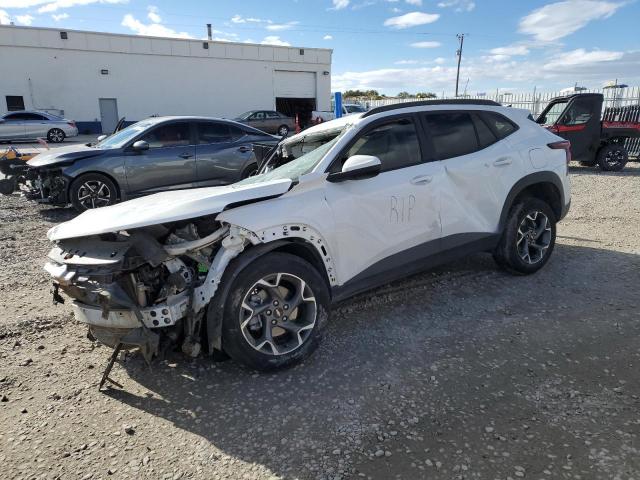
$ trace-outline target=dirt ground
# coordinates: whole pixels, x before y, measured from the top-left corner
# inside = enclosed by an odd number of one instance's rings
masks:
[[[374,479],[640,479],[640,389],[638,372],[640,365],[640,165],[631,163],[623,173],[609,174],[578,167],[572,168],[573,204],[569,215],[560,226],[557,247],[549,264],[535,276],[513,277],[497,269],[489,255],[478,255],[383,288],[335,307],[322,347],[304,365],[274,374],[255,374],[229,361],[215,364],[208,358],[189,360],[176,352],[148,367],[138,354],[128,354],[114,369],[113,376],[125,388],[99,392],[97,384],[110,352],[85,338],[85,330],[72,319],[69,305],[51,305],[49,279],[41,269],[49,246],[44,234],[49,227],[72,216],[71,211],[35,206],[18,197],[0,198],[0,469],[2,478],[305,479],[369,478]]]

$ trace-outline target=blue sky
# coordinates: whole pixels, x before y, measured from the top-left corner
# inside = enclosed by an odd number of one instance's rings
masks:
[[[500,90],[516,92],[538,89],[559,89],[577,84],[591,88],[601,87],[605,81],[616,80],[633,85],[640,85],[640,2],[608,0],[523,1],[455,0],[198,0],[0,0],[0,23],[125,33],[200,38],[206,36],[205,23],[213,23],[214,37],[218,40],[328,48],[333,49],[332,81],[334,89],[360,88],[373,89],[392,95],[400,91],[429,91],[450,93],[454,89],[457,43],[456,33],[466,33],[460,86],[471,94]]]

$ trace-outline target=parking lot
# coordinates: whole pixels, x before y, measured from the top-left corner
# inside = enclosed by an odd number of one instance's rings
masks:
[[[291,370],[259,375],[230,362],[214,363],[208,358],[192,360],[171,352],[148,367],[137,353],[128,355],[111,374],[124,387],[101,393],[96,388],[111,351],[87,340],[84,329],[73,320],[68,305],[52,306],[48,276],[41,270],[48,247],[46,229],[73,216],[72,210],[39,206],[16,196],[0,198],[0,398],[0,457],[4,478],[300,478],[304,479],[365,478],[521,478],[628,479],[640,476],[638,362],[640,258],[640,167],[634,163],[618,174],[572,167],[573,201],[571,212],[558,228],[558,243],[550,263],[537,275],[514,278],[497,269],[490,256],[482,254],[385,287],[335,307],[322,347],[307,361]]]

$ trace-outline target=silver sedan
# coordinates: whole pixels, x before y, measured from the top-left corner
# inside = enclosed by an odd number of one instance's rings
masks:
[[[0,118],[0,141],[31,140],[39,138],[46,138],[49,142],[56,143],[61,143],[66,137],[78,136],[78,129],[74,121],[41,111],[17,111],[15,112],[9,112]]]

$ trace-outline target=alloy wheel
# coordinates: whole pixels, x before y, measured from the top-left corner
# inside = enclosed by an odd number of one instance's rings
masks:
[[[316,323],[317,311],[317,305],[313,292],[307,283],[297,276],[286,273],[275,273],[266,276],[259,280],[249,289],[242,302],[240,312],[240,326],[244,338],[251,347],[263,354],[274,356],[284,355],[300,348],[308,339]]]
[[[278,131],[278,134],[282,137],[284,137],[288,135],[289,131],[289,129],[285,126],[281,126]]]
[[[55,143],[59,143],[63,141],[64,139],[64,133],[62,130],[58,129],[52,129],[49,134],[49,137],[51,141]]]
[[[78,190],[77,197],[78,202],[86,209],[93,209],[109,205],[112,201],[112,192],[107,184],[98,180],[90,180],[83,183]]]
[[[529,264],[534,264],[540,262],[544,257],[551,243],[552,237],[552,233],[551,224],[547,216],[542,211],[533,211],[525,216],[518,228],[517,233],[516,245],[518,254],[523,261]]]
[[[622,149],[617,149],[615,150],[611,150],[606,152],[605,159],[606,164],[610,167],[614,167],[624,162],[625,158],[624,153]]]

